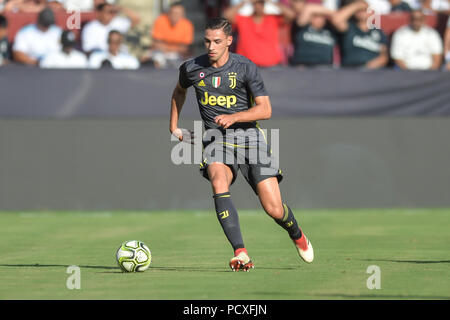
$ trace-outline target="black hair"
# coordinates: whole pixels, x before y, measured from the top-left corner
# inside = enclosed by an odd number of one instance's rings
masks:
[[[226,36],[228,36],[232,35],[232,27],[230,23],[227,19],[220,17],[216,17],[218,18],[213,18],[211,19],[206,23],[205,30],[209,29],[214,30],[222,29]]]
[[[104,8],[105,7],[111,4],[108,3],[106,2],[103,3],[101,3],[96,6],[96,11],[102,11]]]
[[[106,59],[102,61],[100,68],[103,69],[109,69],[113,68],[111,61],[107,59]]]
[[[112,30],[108,33],[107,41],[109,44],[110,40],[110,39],[113,34],[117,34],[123,37],[122,33],[117,30],[114,29]]]
[[[184,6],[182,1],[176,1],[172,3],[171,3],[169,7],[170,8],[177,6]]]
[[[8,26],[8,22],[7,18],[3,15],[0,14],[0,28],[7,28]]]

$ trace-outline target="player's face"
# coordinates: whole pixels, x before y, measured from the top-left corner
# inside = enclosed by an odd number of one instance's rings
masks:
[[[312,27],[316,29],[321,29],[325,26],[326,22],[326,18],[324,15],[316,14],[314,15],[313,15],[310,22]]]
[[[177,24],[180,20],[184,18],[185,13],[184,8],[185,7],[177,5],[170,8],[168,15],[170,21],[172,25],[173,25]]]
[[[223,56],[228,50],[232,42],[232,36],[227,36],[222,29],[206,29],[204,39],[205,46],[207,50],[208,56],[210,61],[214,62],[220,60]]]
[[[264,14],[265,2],[265,1],[258,0],[253,2],[253,7],[254,13],[255,15],[260,16]]]
[[[419,31],[422,26],[425,20],[425,18],[424,14],[418,11],[415,11],[411,13],[411,25],[414,30]]]
[[[7,29],[5,28],[0,27],[0,39],[1,39],[7,36]]]
[[[98,12],[98,20],[103,24],[109,24],[112,20],[117,14],[117,10],[114,6],[110,5],[105,5],[102,10]]]
[[[108,40],[110,54],[111,52],[113,55],[117,55],[118,54],[123,41],[122,36],[122,35],[116,33],[112,33],[114,34],[111,34]]]
[[[360,9],[362,10],[358,10],[355,14],[355,17],[358,22],[367,21],[367,19],[371,16],[371,12],[366,10],[367,9]]]

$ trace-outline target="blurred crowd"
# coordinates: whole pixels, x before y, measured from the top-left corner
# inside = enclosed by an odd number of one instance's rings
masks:
[[[235,39],[232,50],[249,58],[261,67],[288,65],[298,68],[352,68],[375,69],[390,67],[399,69],[426,70],[450,69],[450,19],[443,35],[426,23],[428,17],[439,14],[448,15],[450,11],[449,0],[252,0],[196,0],[204,3],[205,15],[214,16],[221,15],[233,23]],[[137,54],[131,51],[127,41],[129,34],[141,21],[141,12],[131,9],[112,0],[0,0],[0,65],[14,63],[45,68],[93,68],[136,69],[146,66],[158,68],[175,68],[184,60],[192,56],[195,37],[195,32],[202,33],[202,29],[194,30],[194,23],[186,17],[186,10],[183,2],[171,1],[162,13],[158,14],[147,31],[151,43]],[[56,19],[58,12],[95,12],[95,16],[81,26],[79,32],[59,26]],[[406,14],[409,20],[390,35],[384,34],[379,15],[391,15]],[[37,17],[35,22],[21,27],[12,39],[8,35],[8,27],[15,14],[34,13]]]

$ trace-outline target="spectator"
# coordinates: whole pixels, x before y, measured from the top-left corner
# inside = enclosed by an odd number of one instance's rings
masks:
[[[390,12],[411,12],[412,10],[412,9],[408,3],[401,0],[390,0],[391,8]]]
[[[61,38],[61,42],[62,50],[53,52],[45,56],[43,60],[41,60],[40,65],[41,68],[62,68],[66,69],[87,68],[88,66],[88,62],[86,56],[82,52],[75,50],[76,43],[76,39],[75,34],[71,31],[66,30],[62,32]]]
[[[82,47],[83,51],[90,53],[94,51],[108,51],[108,45],[107,41],[108,35],[111,30],[118,30],[121,34],[126,34],[130,28],[139,23],[139,17],[132,11],[123,7],[109,4],[105,2],[98,5],[96,9],[98,15],[96,20],[91,21],[84,26],[81,36],[82,42]],[[127,16],[125,17],[117,15],[121,12]]]
[[[55,21],[55,17],[53,11],[47,7],[40,12],[36,24],[31,24],[24,27],[18,32],[15,38],[13,48],[13,54],[14,60],[20,63],[28,65],[38,65],[39,61],[44,58],[47,54],[60,49],[60,39],[62,31],[58,26],[54,25]]]
[[[181,2],[176,2],[171,5],[167,14],[160,15],[155,21],[151,36],[153,40],[152,49],[146,59],[151,59],[154,63],[156,67],[164,68],[167,67],[176,67],[180,64],[182,60],[188,57],[190,53],[190,46],[193,42],[194,36],[194,29],[193,24],[189,20],[185,18],[185,10]]]
[[[392,40],[391,51],[391,55],[397,67],[402,69],[425,70],[435,70],[441,67],[442,59],[442,51],[443,53],[442,42],[439,33],[432,28],[425,25],[425,14],[420,10],[414,10],[411,14],[410,24],[401,28],[394,32]]]
[[[427,15],[433,15],[437,13],[438,12],[447,12],[447,15],[450,8],[450,4],[448,0],[419,0],[420,4],[420,8],[421,8],[423,13]]]
[[[368,11],[369,11],[373,14],[385,15],[390,13],[390,5],[389,0],[365,0],[368,4]],[[354,2],[354,0],[353,1],[350,2]],[[347,4],[349,3],[348,1]]]
[[[64,4],[65,6],[65,0],[46,0],[47,4],[50,8],[56,12],[56,11],[65,10]]]
[[[8,21],[7,21],[6,17],[0,14],[0,66],[8,63],[10,59],[9,52],[9,44],[7,36]]]
[[[238,34],[237,47],[237,53],[247,57],[257,65],[263,67],[269,67],[281,64],[283,58],[282,55],[279,35],[280,33],[280,27],[283,21],[290,22],[295,19],[295,12],[287,6],[280,3],[275,3],[281,12],[280,16],[270,15],[264,14],[264,8],[267,1],[259,0],[246,0],[238,4],[227,9],[224,13],[224,17],[234,24]],[[250,16],[243,16],[238,14],[240,9],[250,1],[253,5],[253,14]]]
[[[322,1],[319,0],[319,5],[321,1],[322,6],[323,4],[323,6],[330,10],[336,11],[338,9],[341,2],[340,0],[322,0]]]
[[[107,39],[108,49],[106,52],[94,52],[90,57],[89,62],[90,68],[98,69],[106,65],[110,66],[115,69],[137,69],[140,67],[140,63],[136,58],[125,52],[121,52],[121,47],[123,43],[123,36],[118,30],[113,30],[109,32]]]
[[[341,52],[341,65],[344,67],[362,67],[370,69],[378,69],[386,66],[389,59],[387,51],[387,38],[379,27],[372,25],[372,13],[368,9],[368,4],[364,1],[358,0],[343,7],[337,11],[332,20],[335,27],[342,35],[340,46]]]
[[[240,0],[230,0],[230,4],[231,6],[235,6],[240,4],[243,3],[241,8],[239,10],[238,14],[242,16],[250,16],[252,15],[254,11],[253,6],[250,1]],[[281,14],[279,9],[275,4],[276,2],[280,2],[284,4],[288,5],[287,1],[279,0],[268,1],[264,7],[264,13],[270,15],[277,15]],[[319,1],[321,0],[316,0]]]
[[[319,4],[307,3],[299,13],[297,18],[293,25],[292,32],[292,39],[294,48],[294,52],[291,61],[292,65],[313,66],[326,65],[331,66],[333,62],[333,52],[337,39],[336,35],[331,26],[327,25],[327,17],[331,17],[334,12]],[[304,0],[295,0],[292,2],[304,2]]]
[[[109,1],[103,0],[63,0],[66,9],[69,10],[89,11],[93,11],[99,5],[103,3],[115,4],[116,0],[107,0]]]
[[[447,21],[447,25],[444,36],[444,52],[445,56],[446,70],[450,70],[450,16]]]

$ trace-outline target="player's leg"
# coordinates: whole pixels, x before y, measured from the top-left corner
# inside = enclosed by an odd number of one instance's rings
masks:
[[[281,193],[279,187],[278,181],[276,177],[271,177],[261,181],[256,184],[256,191],[260,201],[266,213],[274,219],[276,223],[286,230],[296,246],[298,251],[303,260],[309,263],[313,261],[314,255],[312,246],[307,238],[304,234],[299,226],[291,209],[285,204],[282,201]]]
[[[214,162],[207,166],[208,175],[214,195],[213,197],[218,220],[221,225],[224,232],[234,251],[234,256],[230,262],[230,267],[234,270],[238,270],[242,269],[247,270],[253,266],[251,261],[245,248],[240,228],[238,213],[232,201],[229,188],[233,180],[233,173],[230,167],[224,163]]]

